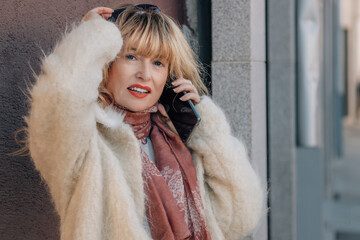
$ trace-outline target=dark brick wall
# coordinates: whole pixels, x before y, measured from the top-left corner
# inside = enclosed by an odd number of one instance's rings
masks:
[[[13,157],[8,154],[19,149],[14,140],[14,132],[24,126],[22,118],[28,111],[26,88],[34,81],[33,72],[39,73],[40,67],[40,60],[43,55],[42,51],[49,53],[68,25],[75,21],[79,21],[82,15],[92,8],[100,5],[112,7],[118,5],[122,1],[108,0],[101,1],[89,0],[76,1],[72,0],[57,1],[53,0],[13,0],[1,2],[0,6],[0,135],[0,240],[24,240],[59,239],[59,221],[46,189],[46,185],[42,182],[29,157]],[[183,19],[182,12],[183,1],[177,0],[147,1],[157,4],[165,12],[177,19]],[[127,1],[132,3],[141,1]]]

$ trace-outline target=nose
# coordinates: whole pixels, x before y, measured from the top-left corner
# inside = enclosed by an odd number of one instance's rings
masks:
[[[143,81],[147,81],[151,80],[151,62],[149,60],[145,59],[142,62],[141,60],[141,65],[138,73],[138,77],[142,79]]]

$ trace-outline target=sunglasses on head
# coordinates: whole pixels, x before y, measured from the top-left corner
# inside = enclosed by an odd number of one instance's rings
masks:
[[[146,11],[149,11],[160,12],[160,10],[156,5],[148,4],[133,4],[135,5],[130,5],[116,9],[117,10],[114,10],[112,14],[107,20],[112,22],[116,22],[116,21],[121,13],[128,8],[133,7]]]

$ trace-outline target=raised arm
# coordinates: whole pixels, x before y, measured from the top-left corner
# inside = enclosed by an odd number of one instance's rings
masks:
[[[31,107],[29,115],[26,119],[28,126],[30,153],[35,165],[48,185],[54,198],[60,200],[60,204],[55,204],[60,215],[66,209],[59,209],[66,206],[67,198],[72,190],[72,186],[76,179],[78,172],[91,145],[94,145],[94,137],[97,133],[95,115],[95,110],[98,93],[98,87],[102,79],[102,69],[104,65],[116,57],[122,46],[121,34],[115,25],[101,18],[97,18],[84,22],[77,26],[62,39],[53,52],[42,61],[42,72],[37,78],[31,92]]]
[[[210,208],[213,211],[207,211],[207,218],[213,230],[213,235],[220,239],[225,237],[225,239],[238,239],[251,233],[257,224],[262,214],[264,201],[263,192],[261,187],[259,178],[253,169],[248,159],[246,150],[243,144],[237,139],[233,137],[229,126],[222,111],[213,103],[209,97],[203,97],[201,101],[196,107],[202,119],[189,142],[188,147],[193,150],[193,156],[198,172],[198,180],[205,182],[205,186],[201,190],[205,192],[203,195],[206,208]]]

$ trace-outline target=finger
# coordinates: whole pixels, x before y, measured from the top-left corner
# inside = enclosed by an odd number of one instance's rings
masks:
[[[198,93],[196,88],[195,87],[195,86],[187,84],[182,84],[184,85],[181,85],[173,89],[176,93],[184,91],[189,92]]]
[[[91,19],[101,18],[101,16],[94,12],[90,12],[92,11],[88,12],[82,19],[81,22],[87,21]]]
[[[103,14],[102,17],[106,19],[107,19],[113,14]]]
[[[174,86],[178,86],[182,84],[191,84],[193,83],[189,80],[182,78],[180,78],[172,82],[173,87]]]
[[[193,103],[196,104],[200,102],[200,96],[198,94],[192,93],[186,93],[185,95],[180,98],[180,100],[185,101],[192,100]]]
[[[98,14],[111,14],[113,11],[113,9],[105,7],[99,7],[95,8],[91,10],[89,10]]]

